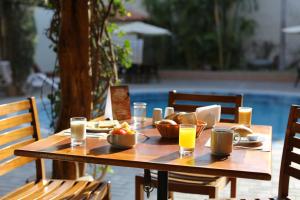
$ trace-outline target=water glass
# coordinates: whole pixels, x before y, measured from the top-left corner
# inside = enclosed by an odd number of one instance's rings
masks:
[[[249,127],[251,126],[252,116],[252,108],[250,107],[239,107],[239,114],[238,123],[246,126]]]
[[[146,111],[147,103],[141,102],[134,102],[133,104],[134,110],[134,114],[133,119],[134,117],[134,123],[143,123],[146,119]]]
[[[71,135],[71,146],[80,146],[85,144],[86,134],[86,127],[87,119],[84,117],[74,117],[70,119]]]
[[[188,124],[180,124],[179,127],[179,137],[180,155],[182,156],[187,155],[191,155],[194,151],[195,147],[196,135],[196,125]]]

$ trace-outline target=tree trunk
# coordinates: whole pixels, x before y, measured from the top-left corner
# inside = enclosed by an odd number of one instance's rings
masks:
[[[83,116],[89,118],[90,120],[92,99],[91,92],[92,87],[89,64],[89,28],[88,5],[88,0],[60,0],[61,8],[61,24],[58,48],[59,64],[60,68],[61,90],[61,111],[59,115],[56,132],[70,127],[70,117]],[[83,175],[84,168],[82,164],[55,161],[53,165],[53,178],[75,179],[79,176]]]

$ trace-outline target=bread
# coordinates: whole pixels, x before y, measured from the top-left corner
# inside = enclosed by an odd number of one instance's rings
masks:
[[[249,128],[243,125],[239,125],[231,127],[231,130],[233,130],[238,133],[241,137],[247,137],[247,135],[252,134],[253,134],[253,131]]]
[[[158,124],[162,124],[171,125],[177,125],[177,123],[175,121],[167,119],[164,119],[160,121],[159,120]]]
[[[180,124],[192,124],[196,125],[197,124],[197,120],[195,112],[190,112],[192,113],[187,113],[179,114],[178,119]]]

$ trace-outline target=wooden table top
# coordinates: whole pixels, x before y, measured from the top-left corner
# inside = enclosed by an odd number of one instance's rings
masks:
[[[210,129],[205,130],[197,139],[194,155],[188,157],[180,158],[179,151],[178,140],[165,139],[161,138],[156,128],[152,128],[150,120],[147,120],[143,128],[139,131],[150,137],[147,141],[141,137],[138,144],[134,148],[126,150],[113,149],[105,139],[93,138],[87,138],[85,147],[70,147],[70,136],[66,136],[61,134],[56,134],[31,144],[15,150],[15,154],[19,156],[24,156],[60,160],[100,164],[147,169],[153,169],[163,171],[174,171],[198,173],[213,175],[254,179],[267,180],[271,180],[271,151],[264,151],[244,149],[234,149],[229,157],[219,158],[212,155],[209,147],[204,146],[207,141],[210,137]],[[272,127],[268,126],[255,126],[251,127],[255,131],[266,135],[270,149],[271,150]]]

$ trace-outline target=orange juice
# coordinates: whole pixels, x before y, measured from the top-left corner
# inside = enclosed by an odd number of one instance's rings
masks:
[[[179,146],[184,148],[191,149],[195,147],[196,132],[196,128],[194,127],[180,127],[179,134]]]
[[[242,124],[249,127],[251,126],[252,112],[252,108],[246,107],[240,107],[239,110],[239,119],[238,123],[241,124]]]

